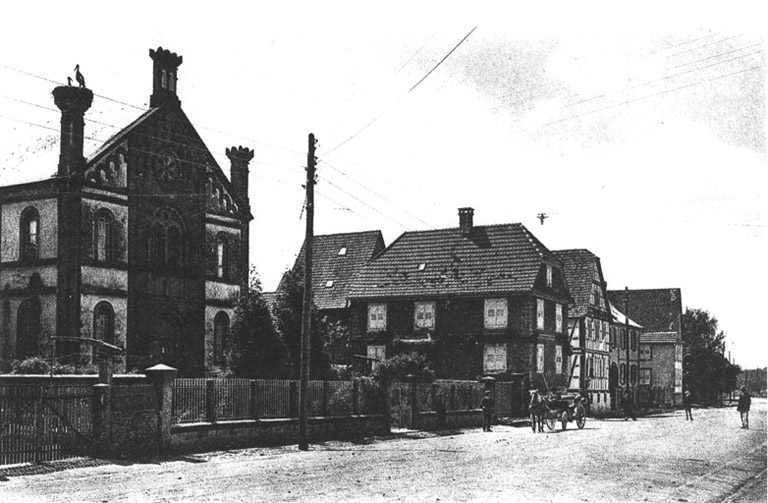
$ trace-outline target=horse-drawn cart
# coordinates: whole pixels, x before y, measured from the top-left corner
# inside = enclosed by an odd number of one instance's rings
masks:
[[[579,429],[584,428],[586,421],[586,410],[583,404],[583,398],[579,393],[571,392],[564,393],[551,393],[544,395],[540,395],[537,400],[532,398],[532,405],[538,401],[535,413],[532,406],[532,427],[536,433],[536,423],[544,422],[550,430],[554,429],[557,421],[561,422],[562,429],[565,430],[569,422],[574,421]],[[536,415],[540,417],[533,417]]]

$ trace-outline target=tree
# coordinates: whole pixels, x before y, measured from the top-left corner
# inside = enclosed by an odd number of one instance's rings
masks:
[[[235,376],[247,378],[278,378],[285,377],[286,373],[287,354],[285,346],[279,336],[275,327],[266,301],[262,293],[262,287],[256,271],[252,268],[250,276],[250,284],[238,301],[235,313],[235,318],[230,333],[229,343],[225,345],[225,359]]]
[[[303,300],[304,289],[303,282],[304,275],[301,268],[285,271],[278,291],[273,314],[275,318],[277,329],[288,352],[288,359],[294,376],[298,376],[300,367]],[[330,359],[326,349],[329,343],[329,335],[335,328],[328,322],[319,316],[316,308],[313,305],[310,339],[310,379],[327,379],[331,374]]]
[[[730,363],[724,355],[725,341],[725,333],[718,330],[718,321],[705,310],[697,309],[687,309],[683,318],[683,340],[685,344],[683,367],[684,380],[686,387],[697,399],[706,404],[717,403],[721,394],[732,391],[736,385],[736,379],[740,371],[739,367]]]

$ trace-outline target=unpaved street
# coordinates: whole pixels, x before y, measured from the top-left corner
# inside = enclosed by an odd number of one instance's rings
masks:
[[[490,433],[472,429],[440,435],[420,433],[405,434],[360,443],[334,442],[311,446],[310,452],[299,452],[295,447],[256,449],[188,456],[157,463],[90,463],[94,465],[28,475],[22,470],[0,470],[0,501],[34,501],[155,502],[168,501],[277,502],[290,501],[313,502],[363,501],[367,502],[540,501],[706,502],[765,500],[766,454],[766,402],[758,399],[751,414],[751,430],[741,430],[736,409],[694,409],[695,421],[686,422],[681,412],[626,422],[622,420],[588,420],[586,428],[535,434],[529,428],[498,426]]]

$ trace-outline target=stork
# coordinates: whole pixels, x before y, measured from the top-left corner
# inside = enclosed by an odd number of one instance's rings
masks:
[[[80,71],[80,68],[78,63],[75,68],[75,78],[79,85],[79,87],[85,88],[85,81],[84,77]]]

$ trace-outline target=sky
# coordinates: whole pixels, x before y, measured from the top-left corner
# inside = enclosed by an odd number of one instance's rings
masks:
[[[475,225],[521,222],[550,249],[587,248],[600,257],[609,289],[681,288],[684,307],[704,309],[717,318],[733,360],[746,368],[768,365],[762,289],[768,282],[768,241],[766,205],[765,51],[764,14],[758,2],[736,2],[719,11],[714,2],[638,3],[634,9],[596,1],[588,6],[554,2],[542,7],[490,3],[481,9],[451,2],[389,2],[372,7],[359,2],[219,2],[203,8],[183,3],[135,1],[121,9],[105,9],[102,2],[15,2],[4,10],[0,44],[0,181],[3,185],[44,179],[56,172],[59,118],[50,90],[65,83],[77,63],[96,97],[85,118],[86,155],[147,109],[151,88],[150,48],[164,47],[183,56],[177,87],[182,107],[226,174],[230,171],[224,148],[242,145],[255,150],[250,173],[251,258],[266,292],[275,288],[284,270],[292,265],[305,237],[304,185],[308,133],[318,137],[315,234],[381,230],[388,245],[405,231],[457,227],[459,206],[475,208]]]

